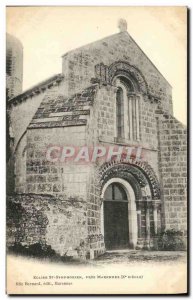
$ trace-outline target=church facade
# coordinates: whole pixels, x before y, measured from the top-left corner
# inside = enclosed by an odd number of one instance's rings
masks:
[[[8,100],[8,108],[12,146],[10,159],[12,163],[9,171],[14,182],[8,198],[14,211],[8,221],[8,241],[10,245],[17,243],[27,246],[37,243],[48,245],[60,255],[82,256],[93,258],[111,249],[152,249],[158,235],[165,230],[179,230],[186,238],[187,230],[187,199],[186,195],[187,161],[186,128],[173,116],[172,101],[172,87],[123,27],[119,33],[66,53],[62,58],[62,73],[56,75],[26,91]]]

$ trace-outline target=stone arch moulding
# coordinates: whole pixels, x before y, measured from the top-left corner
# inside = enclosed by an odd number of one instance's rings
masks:
[[[110,84],[112,84],[113,80],[116,76],[122,76],[120,75],[127,77],[129,76],[131,80],[133,79],[138,86],[139,91],[145,95],[149,95],[148,86],[148,85],[144,76],[136,66],[131,65],[127,62],[123,61],[117,61],[108,66],[103,63],[97,64],[95,67],[95,74],[96,78],[94,78],[90,81],[94,82],[92,83],[99,82],[105,85]]]
[[[108,68],[108,75],[109,81],[111,84],[114,78],[115,77],[119,75],[123,75],[123,76],[128,74],[137,84],[140,92],[141,92],[146,95],[148,95],[149,94],[148,89],[148,85],[145,79],[145,78],[138,68],[134,66],[129,64],[128,62],[123,61],[119,61],[112,63]]]
[[[143,188],[148,184],[149,184],[151,192],[152,200],[160,200],[161,195],[160,194],[160,187],[159,182],[155,173],[151,167],[147,162],[136,161],[132,161],[132,163],[127,162],[123,162],[111,161],[113,162],[104,163],[106,164],[102,165],[99,171],[99,184],[101,191],[105,183],[111,178],[115,177],[119,177],[129,181],[134,189],[137,197],[139,200],[141,197],[141,188]]]

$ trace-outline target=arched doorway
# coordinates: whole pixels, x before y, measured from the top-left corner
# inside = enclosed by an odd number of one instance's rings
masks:
[[[113,178],[106,183],[103,188],[102,195],[103,201],[101,209],[101,226],[104,237],[105,247],[107,250],[118,249],[135,248],[137,241],[137,216],[135,199],[135,195],[133,190],[130,184],[126,181],[120,178]]]
[[[129,240],[128,207],[128,202],[127,195],[124,189],[120,183],[111,183],[107,188],[104,194],[104,237],[105,245],[107,249],[121,249],[128,248],[129,244]]]

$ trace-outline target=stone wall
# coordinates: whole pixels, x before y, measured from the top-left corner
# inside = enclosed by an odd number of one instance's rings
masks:
[[[19,146],[17,147],[15,152],[13,156],[14,158],[14,169],[12,170],[14,179],[14,185],[15,187],[14,192],[19,193],[25,193],[26,191],[26,170],[27,144],[27,136],[25,133],[24,135],[20,141]]]
[[[66,163],[59,160],[56,162],[49,161],[46,157],[46,152],[50,145],[59,146],[75,146],[79,147],[85,145],[85,126],[72,126],[74,127],[33,129],[29,129],[27,133],[27,141],[28,145],[27,154],[27,192],[32,193],[47,193],[57,195],[63,195],[63,194],[72,196],[79,195],[86,199],[86,186],[88,173],[88,169],[87,165],[80,166],[79,164],[74,164],[71,162]]]
[[[10,118],[10,129],[13,146],[11,147],[10,156],[10,161],[12,161],[12,168],[7,170],[11,177],[14,182],[15,187],[15,191],[22,193],[26,192],[26,151],[29,146],[30,149],[30,145],[27,144],[27,129],[32,119],[44,97],[47,94],[53,92],[53,90],[57,91],[60,87],[58,86],[54,88],[53,87],[49,90],[35,95],[32,98],[30,97],[25,100],[18,103],[10,103],[8,107],[8,111]],[[10,189],[12,192],[11,184],[7,184],[8,194]]]
[[[101,234],[101,205],[100,192],[100,188],[97,176],[96,175],[96,167],[93,166],[90,172],[89,185],[87,192],[88,194],[88,233],[91,234]]]
[[[108,146],[112,145],[142,147],[143,160],[148,162],[154,170],[159,179],[158,158],[158,150],[157,129],[157,125],[156,121],[155,112],[157,105],[156,103],[152,103],[143,97],[140,97],[139,109],[140,131],[140,140],[136,142],[136,141],[129,140],[129,137],[121,142],[115,142],[115,131],[116,113],[115,115],[116,88],[109,86],[101,86],[98,91],[96,95],[95,104],[93,108],[94,112],[91,121],[90,119],[90,123],[95,124],[95,142],[101,145]],[[92,136],[92,131],[88,133]]]
[[[172,114],[172,104],[171,87],[166,80],[161,74],[127,32],[121,32],[90,44],[66,53],[63,57],[63,73],[65,77],[65,92],[68,95],[79,92],[90,85],[90,80],[95,77],[95,65],[96,65],[102,62],[108,66],[117,61],[124,61],[136,67],[141,71],[147,82],[150,93],[154,94],[161,99],[161,101],[166,110]]]
[[[89,184],[87,192],[87,218],[88,230],[88,234],[90,241],[90,248],[91,248],[93,252],[92,257],[96,257],[102,253],[104,252],[105,248],[104,241],[104,237],[101,231],[101,218],[103,218],[103,216],[101,216],[102,211],[101,210],[101,205],[100,188],[98,184],[98,178],[94,174],[96,170],[94,166],[90,172],[90,177]]]
[[[90,248],[88,243],[86,215],[86,203],[81,197],[73,198],[74,197],[56,199],[55,197],[49,195],[21,194],[8,197],[7,208],[7,246],[9,247],[15,244],[19,244],[26,247],[36,244],[40,244],[42,247],[49,246],[59,255],[76,256],[85,258],[89,254]]]
[[[58,201],[61,197],[69,200],[68,201],[69,205],[76,206],[80,198],[85,203],[84,210],[86,221],[85,225],[87,234],[87,240],[89,244],[90,258],[93,258],[104,252],[104,242],[103,237],[100,232],[100,194],[95,182],[90,181],[91,178],[92,166],[84,162],[75,164],[72,160],[66,163],[58,161],[59,162],[51,162],[46,159],[46,150],[49,145],[64,146],[72,145],[80,147],[86,144],[86,130],[85,126],[72,126],[74,127],[54,128],[32,129],[28,129],[27,136],[26,161],[22,161],[22,142],[18,150],[17,163],[18,168],[16,168],[17,176],[17,187],[16,191],[21,193],[25,192],[29,194],[33,193],[37,194],[37,200],[40,195],[53,195]],[[71,229],[77,231],[76,226],[80,225],[71,222]],[[21,181],[26,179],[25,190],[23,190],[23,185],[21,185]],[[63,218],[62,213],[58,218]],[[25,170],[22,175],[21,172],[22,170]],[[58,228],[56,227],[55,236]],[[48,214],[52,215],[53,211]],[[65,208],[63,212],[65,216]],[[64,228],[62,229],[69,230]]]
[[[26,133],[19,142],[16,153],[15,173],[16,175],[16,192],[19,193],[36,194],[38,199],[39,195],[54,195],[58,199],[61,197],[69,200],[69,206],[71,201],[75,202],[79,198],[88,203],[85,206],[86,223],[87,237],[90,249],[90,257],[92,258],[104,251],[104,246],[103,237],[100,235],[98,214],[95,210],[95,200],[91,196],[88,201],[86,196],[91,195],[93,187],[89,186],[90,169],[90,165],[86,163],[74,164],[72,160],[67,163],[58,161],[53,163],[47,160],[46,155],[46,151],[50,145],[62,147],[65,146],[73,146],[79,148],[87,144],[91,145],[94,140],[96,126],[93,126],[92,117],[89,126],[79,126],[48,128],[28,128]],[[55,95],[55,91],[53,90],[48,93],[51,95]],[[79,225],[71,223],[72,229]],[[97,220],[97,224],[92,223],[95,217]],[[88,227],[93,228],[88,231]],[[24,234],[28,235],[27,230]],[[89,135],[85,134],[89,131]],[[88,141],[91,137],[92,141]]]
[[[164,207],[165,229],[173,229],[183,231],[186,236],[187,224],[187,131],[184,125],[183,125],[177,120],[173,117],[165,113],[158,109],[158,116],[157,123],[158,121],[159,145],[159,166],[161,177],[162,187],[162,195],[164,203]]]

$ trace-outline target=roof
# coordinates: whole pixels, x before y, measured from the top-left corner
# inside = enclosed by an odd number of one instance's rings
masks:
[[[44,98],[32,120],[28,128],[42,128],[63,127],[81,125],[87,125],[87,117],[90,113],[90,108],[93,104],[97,87],[99,85],[93,85],[83,90],[81,93],[75,94],[68,98],[65,97],[61,94],[51,95],[53,94],[47,94]]]
[[[52,76],[36,85],[35,85],[18,95],[10,99],[9,98],[8,104],[14,104],[20,102],[27,99],[27,98],[32,97],[35,95],[45,91],[46,89],[51,87],[55,82],[59,82],[63,80],[64,76],[64,75],[60,73]]]

